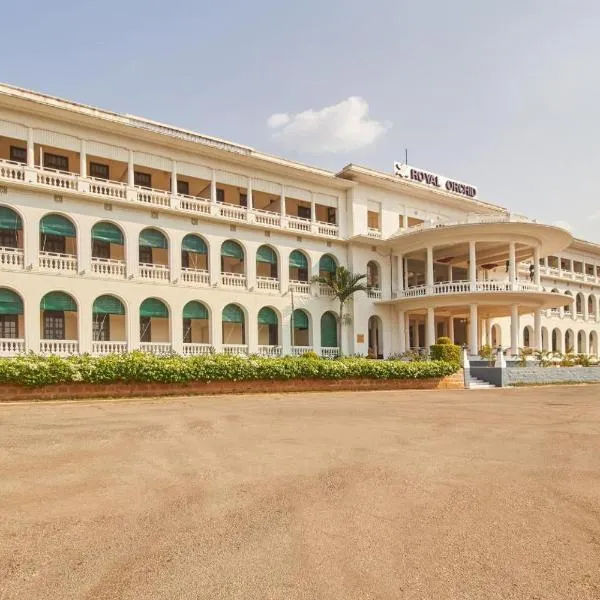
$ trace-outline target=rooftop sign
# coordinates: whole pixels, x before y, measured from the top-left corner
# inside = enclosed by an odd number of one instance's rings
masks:
[[[446,191],[474,199],[477,195],[477,189],[473,186],[449,179],[442,176],[418,169],[395,161],[394,166],[394,174],[399,177]]]

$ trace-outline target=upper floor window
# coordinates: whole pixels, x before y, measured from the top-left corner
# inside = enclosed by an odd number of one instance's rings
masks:
[[[297,209],[298,213],[298,217],[306,219],[311,219],[311,208],[310,206],[306,206],[298,205]]]
[[[247,195],[246,193],[241,193],[240,191],[240,203],[239,201],[240,206],[246,207],[248,206]]]
[[[45,168],[49,168],[61,171],[69,171],[69,164],[68,157],[45,152],[44,151],[43,158],[43,165]]]
[[[217,198],[217,202],[220,203],[224,203],[225,199],[225,190],[223,189],[217,188],[216,190]]]
[[[332,207],[328,207],[327,210],[327,222],[330,224],[336,224],[336,209]]]
[[[0,314],[0,338],[7,338],[11,339],[18,338],[18,315],[14,314]]]
[[[151,174],[135,171],[134,174],[134,184],[141,187],[152,188],[152,181]]]
[[[90,169],[89,173],[91,177],[109,180],[109,167],[107,164],[103,164],[94,162],[90,162]]]
[[[14,162],[27,163],[27,152],[26,148],[23,148],[15,146],[10,146],[10,160]]]
[[[189,195],[189,182],[180,180],[177,180],[177,192],[178,194]]]

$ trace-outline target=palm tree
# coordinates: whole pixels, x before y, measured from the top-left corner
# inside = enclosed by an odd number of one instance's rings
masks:
[[[368,292],[369,286],[362,282],[367,279],[367,274],[354,274],[343,266],[337,268],[333,273],[329,273],[325,276],[313,276],[312,282],[327,286],[331,291],[333,296],[339,303],[339,310],[340,334],[342,324],[351,322],[350,315],[343,315],[344,306],[349,299],[357,292]]]

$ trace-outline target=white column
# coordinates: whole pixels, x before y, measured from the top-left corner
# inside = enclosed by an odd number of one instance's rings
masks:
[[[40,303],[43,293],[26,294],[23,299],[24,309],[24,337],[27,352],[33,352],[37,354],[40,352],[41,322],[42,315],[40,308]]]
[[[183,354],[183,305],[177,305],[177,308],[172,311],[169,316],[170,320],[170,339],[173,351],[179,354]]]
[[[491,319],[487,317],[486,322],[486,344],[490,346],[492,346],[492,328]]]
[[[453,269],[452,265],[448,265],[448,281],[451,282],[453,281]]]
[[[558,271],[559,277],[562,277],[562,258],[559,256],[557,256],[558,264]]]
[[[470,354],[474,356],[478,354],[478,308],[476,304],[471,304],[470,307],[469,332],[469,350]]]
[[[433,288],[434,282],[433,253],[433,247],[427,247],[426,264],[426,284],[430,290]]]
[[[542,311],[538,309],[534,313],[534,341],[533,345],[536,350],[542,350]]]
[[[310,202],[311,206],[311,222],[314,223],[316,222],[316,206],[314,198],[314,195],[311,191],[311,198]]]
[[[433,307],[429,307],[427,310],[426,327],[426,346],[428,350],[431,345],[435,344],[435,312]]]
[[[405,312],[400,310],[398,312],[398,327],[399,345],[399,349],[400,353],[404,353],[406,350],[406,334],[405,327],[406,325]]]
[[[222,314],[223,306],[211,309],[211,332],[210,334],[211,344],[214,348],[216,353],[222,352],[223,339],[222,332]]]
[[[77,317],[77,330],[79,346],[79,354],[90,353],[92,352],[93,326],[92,305],[91,303],[86,304],[80,303],[78,308]]]
[[[518,307],[517,305],[513,305],[511,308],[511,355],[517,355],[519,351],[519,331],[520,327]]]
[[[133,150],[129,150],[128,161],[128,185],[132,187],[134,184],[135,179],[134,172],[135,172],[134,165],[134,154]]]
[[[125,317],[126,321],[127,336],[128,352],[139,348],[140,340],[139,311],[139,301],[134,303],[131,303]]]
[[[405,204],[404,211],[404,216],[403,221],[404,229],[407,229],[408,227],[408,208]]]
[[[454,317],[450,315],[449,319],[449,323],[448,336],[452,341],[454,343],[455,332],[454,329]]]
[[[476,274],[477,270],[476,257],[476,245],[474,241],[469,241],[469,278],[471,289],[474,290],[476,286]]]
[[[253,200],[252,183],[252,179],[248,177],[247,190],[247,209],[249,210],[253,209]]]
[[[413,341],[414,339],[415,348],[420,348],[421,346],[420,332],[419,323],[416,319],[413,324],[414,332]]]
[[[588,298],[584,295],[582,305],[583,320],[587,321],[588,315]]]
[[[177,195],[178,191],[177,178],[177,164],[175,160],[172,160],[171,181],[171,192],[173,195]]]
[[[534,274],[534,281],[535,285],[540,286],[541,282],[540,254],[540,249],[537,245],[534,250],[534,263],[535,267]]]
[[[286,212],[285,201],[285,187],[282,183],[281,187],[280,200],[280,212],[281,216],[285,216]]]
[[[398,267],[397,276],[397,283],[396,287],[397,291],[402,291],[404,288],[404,260],[402,255],[397,257],[397,269]]]
[[[404,326],[405,346],[405,351],[411,350],[410,349],[410,316],[408,312],[407,311],[404,315],[405,322]]]
[[[511,287],[515,288],[514,287],[516,280],[516,246],[515,242],[509,242],[509,280],[511,284]]]
[[[34,132],[33,128],[29,127],[28,129],[27,148],[27,166],[32,168],[35,166],[34,139]],[[38,348],[34,351],[39,352],[39,343]]]
[[[217,202],[217,197],[216,176],[216,171],[213,169],[211,172],[210,196],[212,204]]]
[[[80,143],[80,177],[87,178],[87,163],[86,144],[86,140],[81,138]]]
[[[408,264],[407,259],[402,258],[405,262],[403,269],[404,273],[404,289],[407,289],[409,286],[409,275]]]

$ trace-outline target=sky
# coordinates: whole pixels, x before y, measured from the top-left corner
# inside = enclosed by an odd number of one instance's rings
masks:
[[[600,3],[596,0],[453,0],[388,1],[384,0],[305,0],[300,3],[261,0],[221,2],[109,0],[98,3],[70,0],[54,3],[22,0],[2,7],[4,57],[0,64],[0,81],[112,110],[153,119],[254,147],[258,150],[334,171],[351,162],[392,173],[394,161],[403,161],[406,147],[411,165],[475,185],[481,198],[541,221],[568,227],[579,237],[600,243]]]

